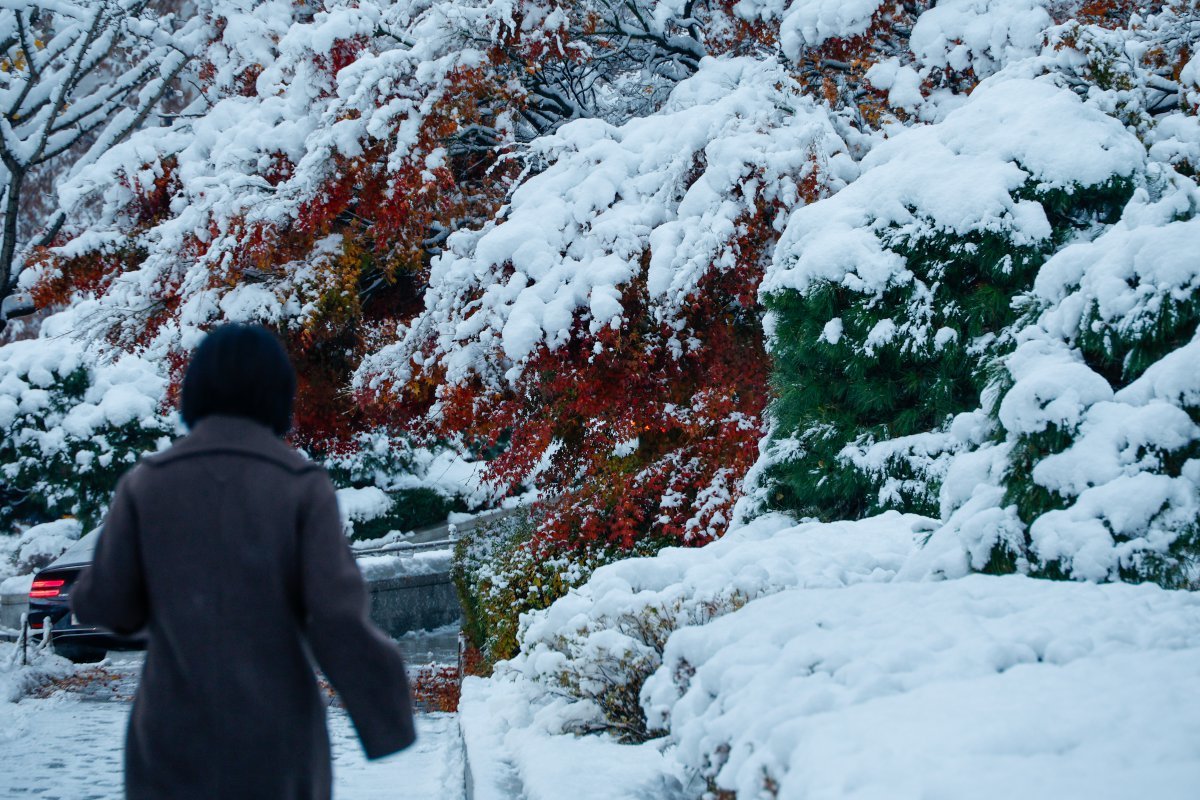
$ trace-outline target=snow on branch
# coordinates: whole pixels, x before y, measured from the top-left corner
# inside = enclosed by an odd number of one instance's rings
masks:
[[[76,153],[69,172],[90,164],[145,123],[172,90],[173,84],[193,53],[195,25],[147,10],[147,3],[110,0],[86,3],[64,2],[51,3],[28,1],[6,3],[0,10],[0,30],[11,31],[0,42],[0,177],[4,183],[4,221],[0,241],[0,301],[15,290],[18,277],[18,216],[22,210],[26,184],[33,170],[71,152]],[[40,222],[41,232],[31,244],[40,245],[54,239],[65,220],[61,211]]]

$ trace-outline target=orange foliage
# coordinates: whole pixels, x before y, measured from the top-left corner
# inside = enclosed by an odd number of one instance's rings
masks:
[[[776,235],[772,224],[782,208],[762,203],[741,221],[733,246],[735,267],[710,271],[682,307],[687,344],[682,347],[673,328],[652,318],[643,274],[623,292],[624,325],[592,333],[577,319],[576,334],[557,350],[542,347],[529,361],[512,392],[486,391],[480,383],[442,387],[437,395],[441,430],[491,445],[508,439],[508,448],[487,465],[491,478],[507,486],[521,482],[552,452],[538,482],[552,492],[538,536],[577,546],[601,543],[628,549],[643,540],[700,545],[719,534],[738,496],[738,485],[757,457],[768,385],[768,368],[756,298],[758,283]],[[411,403],[439,384],[437,375],[423,374],[400,395]],[[800,184],[805,195],[818,192],[819,175],[813,173]]]
[[[1082,24],[1093,24],[1114,29],[1127,26],[1133,13],[1143,16],[1161,11],[1168,4],[1163,0],[1085,0],[1081,3],[1077,2],[1068,4],[1064,11],[1068,12],[1069,16],[1078,20]]]
[[[461,693],[461,678],[458,668],[454,666],[430,664],[417,668],[412,678],[412,693],[414,701],[423,711],[452,713],[457,711]]]

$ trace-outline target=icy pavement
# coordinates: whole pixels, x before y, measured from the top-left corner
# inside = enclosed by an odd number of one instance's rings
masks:
[[[16,704],[0,704],[0,798],[37,798],[41,800],[119,800],[122,796],[122,749],[130,705],[126,703],[96,702],[62,694],[46,699],[26,699]],[[374,762],[366,762],[349,718],[342,709],[330,708],[328,717],[334,761],[334,797],[343,800],[454,800],[461,797],[463,766],[456,716],[448,714],[422,714],[417,718],[418,740],[408,751]]]
[[[123,797],[122,774],[122,751],[128,717],[144,659],[144,653],[113,653],[100,665],[84,666],[16,703],[0,702],[0,800],[31,798],[42,800],[119,800]],[[422,713],[417,716],[418,741],[406,751],[375,762],[367,762],[346,711],[338,707],[327,708],[333,760],[335,799],[342,800],[461,800],[463,789],[464,764],[457,714]],[[399,638],[399,643],[410,664],[452,662],[457,645],[457,629],[446,628]]]

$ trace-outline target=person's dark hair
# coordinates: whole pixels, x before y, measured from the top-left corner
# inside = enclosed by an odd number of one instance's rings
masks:
[[[184,423],[190,428],[203,418],[214,414],[246,417],[266,425],[281,437],[290,429],[296,386],[295,372],[279,339],[262,325],[228,324],[214,329],[202,341],[193,354],[182,384],[180,409]]]

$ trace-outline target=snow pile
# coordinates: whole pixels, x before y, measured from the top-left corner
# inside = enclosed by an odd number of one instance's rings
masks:
[[[0,581],[0,596],[6,597],[23,598],[27,598],[28,593],[32,587],[34,578],[34,574],[30,574],[18,575],[7,577]]]
[[[458,721],[469,766],[467,775],[469,795],[477,800],[508,800],[519,797],[529,800],[560,800],[568,791],[573,800],[630,800],[637,797],[658,800],[686,800],[691,797],[683,788],[686,778],[679,766],[654,741],[637,746],[623,745],[606,737],[561,737],[533,724],[528,699],[517,684],[466,676],[463,682]]]
[[[452,235],[447,252],[433,261],[424,311],[400,331],[401,339],[363,362],[359,380],[372,383],[388,377],[403,383],[412,375],[413,361],[445,364],[448,382],[464,381],[498,352],[510,381],[520,375],[521,363],[542,346],[552,350],[567,343],[578,320],[591,332],[623,324],[622,290],[643,271],[643,258],[649,258],[647,282],[652,308],[659,319],[670,322],[707,272],[733,268],[742,217],[753,212],[753,201],[798,203],[805,183],[836,189],[855,176],[854,166],[824,111],[777,65],[746,58],[703,60],[698,74],[679,84],[660,113],[615,126],[600,120],[579,120],[533,142],[533,157],[549,165],[516,189],[502,221]],[[688,347],[689,332],[680,331],[676,349]]]
[[[578,730],[608,729],[630,739],[646,734],[626,714],[638,715],[635,708],[621,707],[618,694],[634,705],[641,682],[661,665],[662,646],[675,629],[702,624],[762,596],[797,587],[834,587],[890,580],[916,547],[916,531],[928,530],[932,520],[891,513],[875,519],[825,525],[797,525],[782,515],[767,515],[702,548],[669,548],[652,557],[629,559],[598,568],[585,585],[571,591],[545,611],[523,616],[520,655],[498,668],[497,674],[527,680],[555,699],[541,715],[547,726]]]
[[[77,520],[69,518],[30,527],[21,533],[17,540],[13,557],[15,571],[19,574],[31,574],[44,567],[63,553],[79,538],[83,531],[83,525]]]
[[[70,661],[55,654],[46,640],[34,639],[23,649],[20,643],[10,643],[0,642],[0,703],[16,703],[32,691],[52,681],[68,677],[76,668]]]
[[[1070,584],[1019,577],[973,576],[949,582],[862,584],[843,588],[791,590],[760,600],[706,626],[680,630],[668,642],[663,667],[647,682],[642,696],[653,723],[670,729],[676,757],[690,770],[743,797],[856,797],[902,796],[1011,797],[1189,796],[1200,773],[1200,759],[1193,745],[1200,736],[1200,704],[1187,689],[1200,666],[1200,596],[1149,586]]]

